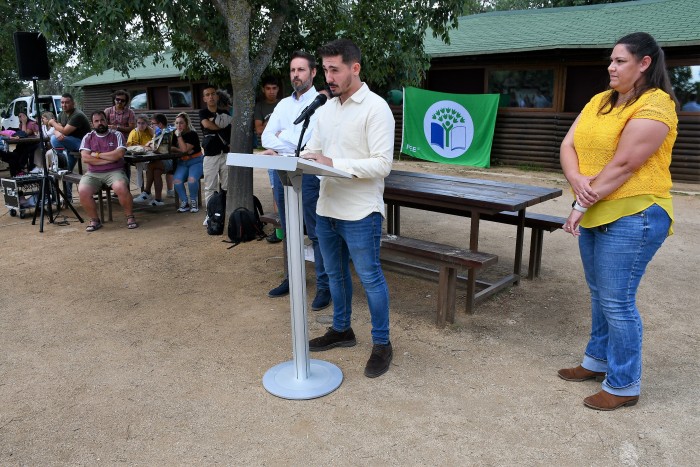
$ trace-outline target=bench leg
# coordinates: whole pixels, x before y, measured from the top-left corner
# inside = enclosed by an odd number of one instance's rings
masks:
[[[440,268],[437,309],[437,327],[444,327],[446,323],[454,323],[456,288],[457,273],[455,268],[443,264]]]
[[[531,234],[531,239],[529,263],[528,274],[528,279],[532,279],[539,277],[540,271],[543,246],[543,230],[533,228]]]
[[[474,314],[474,300],[476,292],[476,268],[471,268],[468,270],[467,285],[466,304],[465,309],[466,314]]]
[[[108,217],[110,222],[114,221],[113,220],[112,199],[111,193],[111,189],[110,187],[106,187],[105,192],[107,200],[108,212]]]
[[[102,189],[98,189],[98,199],[100,215],[101,222],[105,222],[104,211],[104,202],[103,193]]]

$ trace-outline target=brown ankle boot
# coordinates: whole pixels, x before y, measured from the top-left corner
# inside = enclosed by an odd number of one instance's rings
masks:
[[[585,369],[580,365],[574,368],[560,369],[558,372],[558,376],[563,379],[568,381],[579,382],[584,381],[595,378],[599,382],[603,380],[605,376],[605,372],[595,372]]]
[[[608,393],[602,389],[601,391],[584,399],[584,405],[590,408],[603,411],[611,411],[624,406],[633,406],[638,402],[639,396],[618,396]]]

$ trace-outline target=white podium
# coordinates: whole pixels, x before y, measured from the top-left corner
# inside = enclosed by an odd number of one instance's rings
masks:
[[[281,363],[268,370],[263,377],[263,385],[268,392],[281,398],[297,400],[318,398],[330,393],[339,387],[343,379],[342,371],[331,363],[315,359],[309,359],[305,270],[303,236],[302,177],[305,174],[351,178],[350,174],[312,161],[296,157],[291,157],[233,153],[227,155],[227,165],[255,168],[273,169],[278,171],[284,186],[286,222],[285,234],[287,238],[288,272],[290,292],[292,339],[293,360]]]

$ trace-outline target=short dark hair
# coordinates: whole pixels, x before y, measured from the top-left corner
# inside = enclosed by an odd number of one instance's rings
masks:
[[[152,119],[161,124],[165,126],[169,125],[168,124],[168,121],[166,115],[162,113],[157,113],[152,116]]]
[[[342,62],[347,65],[351,65],[354,63],[361,63],[361,53],[359,48],[355,43],[348,39],[337,39],[319,47],[317,53],[323,58],[336,56],[340,55],[342,58]]]
[[[63,98],[65,98],[70,99],[74,101],[72,94],[68,93],[64,93],[60,96]]]
[[[275,76],[267,76],[261,80],[261,85],[263,87],[267,85],[272,85],[279,86],[278,81]]]
[[[202,88],[202,92],[203,92],[208,89],[212,89],[216,90],[218,88],[215,85],[207,83]]]
[[[96,115],[101,115],[106,121],[107,119],[107,117],[105,112],[101,110],[96,110],[98,111],[93,111],[91,114],[90,121],[92,121],[93,117]]]
[[[126,98],[126,103],[129,103],[130,101],[130,97],[129,93],[125,90],[116,90],[111,96],[112,102],[118,96],[125,96]]]
[[[309,64],[309,69],[316,69],[317,65],[315,57],[311,54],[305,51],[301,50],[296,50],[291,54],[289,62],[296,58],[302,58],[307,60]]]

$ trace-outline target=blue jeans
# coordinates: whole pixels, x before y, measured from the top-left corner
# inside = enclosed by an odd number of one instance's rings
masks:
[[[372,339],[374,344],[389,344],[389,293],[380,262],[380,244],[383,219],[381,213],[375,212],[362,219],[355,221],[347,221],[317,215],[316,231],[330,282],[330,290],[334,307],[334,311],[332,328],[341,333],[351,327],[352,302],[352,281],[349,264],[351,260],[364,288],[369,308],[372,326]]]
[[[621,218],[610,224],[594,228],[581,228],[579,247],[586,279],[591,293],[592,322],[590,339],[586,348],[582,366],[588,370],[607,373],[602,385],[606,392],[620,396],[635,396],[640,394],[642,366],[642,321],[636,305],[636,293],[646,267],[667,236],[670,225],[670,217],[662,208],[655,204],[639,213]]]
[[[69,153],[72,151],[79,151],[82,140],[83,139],[72,136],[65,136],[63,141],[58,140],[55,136],[51,136],[50,141],[53,148],[64,148],[66,151],[66,157],[68,166],[68,170],[73,171],[77,161],[75,157]]]
[[[188,199],[184,184],[185,180],[187,180],[190,200],[196,200],[199,187],[199,181],[203,174],[203,156],[201,156],[184,161],[182,160],[178,160],[176,169],[174,175],[174,187],[177,192],[180,201],[187,201]]]
[[[317,290],[329,290],[329,279],[324,266],[324,260],[316,232],[317,217],[316,210],[320,187],[320,180],[315,175],[303,175],[302,182],[302,189],[303,217],[307,235],[311,241],[314,251],[314,264],[316,276],[316,284]],[[277,205],[283,231],[286,227],[286,220],[284,194],[284,187],[278,174],[275,172],[272,178],[274,183],[273,188],[274,198]]]

